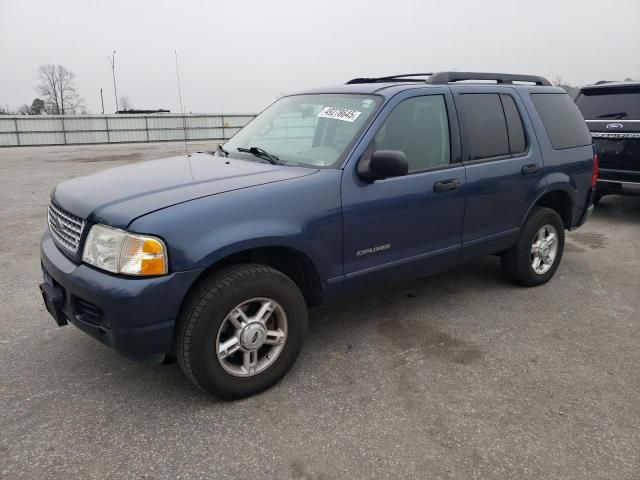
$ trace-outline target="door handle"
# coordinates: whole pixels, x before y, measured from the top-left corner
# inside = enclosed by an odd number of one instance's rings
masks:
[[[441,193],[445,192],[452,191],[459,189],[462,183],[457,179],[449,179],[447,180],[439,181],[434,183],[433,188],[434,193]]]
[[[522,175],[528,175],[535,174],[539,172],[540,168],[538,164],[530,164],[522,167],[521,171]]]

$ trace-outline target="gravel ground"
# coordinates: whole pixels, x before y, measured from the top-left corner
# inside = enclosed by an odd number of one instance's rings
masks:
[[[640,198],[605,198],[585,227],[568,235],[566,253],[555,279],[536,289],[517,288],[501,279],[498,258],[486,258],[445,273],[371,296],[312,311],[308,341],[296,365],[281,383],[263,394],[233,403],[220,403],[194,389],[175,364],[166,366],[139,364],[123,358],[73,327],[57,328],[44,309],[37,287],[40,280],[38,241],[44,230],[49,191],[58,181],[113,166],[182,152],[184,144],[118,145],[114,146],[0,148],[0,367],[0,477],[10,479],[111,478],[292,478],[303,479],[368,478],[639,479],[640,472]],[[190,144],[190,151],[213,148],[209,145]]]

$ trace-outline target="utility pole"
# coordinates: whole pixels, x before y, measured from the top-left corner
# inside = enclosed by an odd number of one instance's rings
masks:
[[[110,63],[112,70],[114,88],[114,92],[116,108],[116,114],[119,110],[117,92],[116,84],[115,69],[115,57],[116,51],[114,50],[112,55],[111,57],[107,57]]]
[[[104,114],[104,103],[103,94],[103,90],[101,87],[100,92],[101,101],[102,111],[103,116]]]

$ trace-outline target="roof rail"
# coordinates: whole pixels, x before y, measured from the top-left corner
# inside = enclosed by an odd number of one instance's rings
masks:
[[[401,74],[382,77],[371,77],[355,78],[350,80],[345,84],[354,84],[377,83],[399,82],[418,81],[425,81],[422,79],[416,79],[411,77],[430,77],[433,73],[411,73],[409,74]]]
[[[444,84],[465,81],[472,81],[476,80],[485,81],[494,81],[500,84],[512,84],[515,82],[531,83],[541,86],[551,86],[551,83],[543,77],[538,76],[495,73],[473,72],[461,72],[454,71],[450,72],[424,73],[401,74],[382,77],[371,77],[355,78],[347,82],[347,84],[356,84],[379,83],[423,81],[430,84]],[[428,77],[424,79],[414,77]]]
[[[515,82],[522,82],[533,83],[540,86],[551,86],[551,83],[543,77],[539,76],[511,74],[474,72],[462,72],[455,71],[451,72],[438,72],[429,77],[425,82],[432,84],[444,84],[463,81],[471,81],[475,80],[488,81],[494,81],[500,84],[512,84]]]

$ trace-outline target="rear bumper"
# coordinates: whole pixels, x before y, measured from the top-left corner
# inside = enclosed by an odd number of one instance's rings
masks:
[[[640,195],[640,176],[638,176],[637,181],[634,177],[632,181],[628,181],[609,179],[599,179],[597,185],[598,193],[602,195],[616,194],[621,195]]]
[[[189,289],[202,270],[179,272],[160,277],[148,278],[125,278],[105,273],[83,264],[78,265],[66,257],[57,247],[47,231],[41,241],[41,257],[45,286],[50,286],[59,294],[59,306],[62,324],[66,320],[103,343],[123,353],[135,356],[161,354],[171,351],[175,324],[183,300]]]
[[[586,204],[582,212],[574,226],[572,226],[571,230],[578,228],[584,224],[589,218],[593,212],[594,208],[594,204],[596,193],[596,188],[591,188],[587,197]]]

